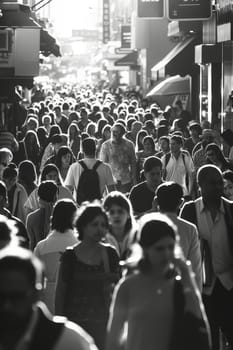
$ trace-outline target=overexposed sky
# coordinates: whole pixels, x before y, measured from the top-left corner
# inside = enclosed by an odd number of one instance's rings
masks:
[[[61,33],[69,35],[73,29],[96,29],[97,17],[98,12],[97,9],[98,3],[100,3],[100,0],[53,0],[51,3],[51,17],[54,24],[54,28],[57,33]]]

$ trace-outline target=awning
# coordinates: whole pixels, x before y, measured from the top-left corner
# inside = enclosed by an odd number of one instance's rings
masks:
[[[46,30],[42,29],[41,28],[40,37],[40,50],[43,55],[47,57],[48,56],[51,54],[52,54],[57,57],[61,56],[60,49],[59,45],[57,44],[56,39],[49,34]]]
[[[138,69],[139,67],[137,60],[138,60],[138,52],[135,50],[126,55],[120,59],[119,59],[113,64],[116,66],[128,66],[132,69]]]
[[[194,69],[197,69],[197,65],[194,64],[195,50],[196,39],[193,35],[192,37],[188,37],[183,40],[176,45],[166,56],[151,69],[152,77],[160,70],[165,69],[165,75],[178,75],[185,76],[192,73]]]
[[[23,5],[16,3],[4,3],[6,4],[1,4],[2,15],[0,18],[0,27],[33,27],[40,28],[41,26],[32,18],[32,14],[30,10],[29,6]]]
[[[179,99],[185,99],[189,97],[190,95],[190,84],[191,80],[190,76],[183,77],[176,75],[177,76],[172,76],[165,79],[161,81],[155,86],[147,93],[146,98],[149,98],[157,102],[161,107],[161,108],[165,108],[167,104],[168,105],[172,105],[175,99],[179,96]]]

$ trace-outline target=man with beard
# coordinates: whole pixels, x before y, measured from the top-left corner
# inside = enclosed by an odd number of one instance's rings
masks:
[[[97,350],[88,334],[75,324],[66,320],[67,319],[53,317],[49,313],[44,304],[39,305],[39,292],[42,288],[42,270],[40,261],[28,250],[21,248],[14,248],[8,247],[0,251],[0,349],[13,349],[36,350],[46,349],[63,350],[63,349],[72,350],[80,349],[81,350]]]
[[[204,165],[198,170],[197,177],[197,181],[201,191],[201,196],[194,201],[186,203],[181,210],[180,216],[184,219],[189,221],[197,225],[201,240],[203,259],[203,300],[210,325],[213,343],[213,350],[219,349],[219,329],[221,329],[230,345],[233,349],[233,233],[233,203],[222,197],[223,191],[223,177],[221,172],[215,165]]]

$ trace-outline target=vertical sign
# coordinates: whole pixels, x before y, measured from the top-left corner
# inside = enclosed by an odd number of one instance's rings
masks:
[[[130,49],[131,47],[131,25],[122,25],[121,28],[121,48]]]
[[[109,0],[103,0],[103,43],[107,43],[110,39],[110,5]]]
[[[210,0],[167,0],[168,4],[168,18],[171,20],[203,20],[207,19],[211,17],[212,9],[212,1]]]
[[[164,0],[137,0],[137,15],[138,17],[147,18],[162,18],[164,15]]]

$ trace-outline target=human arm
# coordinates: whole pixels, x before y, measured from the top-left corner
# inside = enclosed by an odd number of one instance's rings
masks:
[[[104,162],[109,163],[109,158],[107,146],[106,142],[104,142],[101,146],[99,155],[99,159],[103,161]]]
[[[35,234],[33,229],[33,225],[31,215],[29,214],[26,220],[26,228],[28,236],[29,242],[29,249],[32,250],[33,250],[36,244]]]
[[[123,333],[125,328],[125,324],[127,320],[128,308],[128,292],[127,283],[126,285],[122,279],[115,289],[114,292],[110,309],[110,314],[107,329],[106,350],[121,350],[123,347]]]
[[[195,275],[195,279],[198,287],[201,292],[202,290],[202,260],[201,253],[200,242],[198,236],[198,232],[196,226],[193,226],[193,230],[192,228],[193,233],[191,238],[189,251],[187,257],[187,259],[191,261],[193,271]]]

